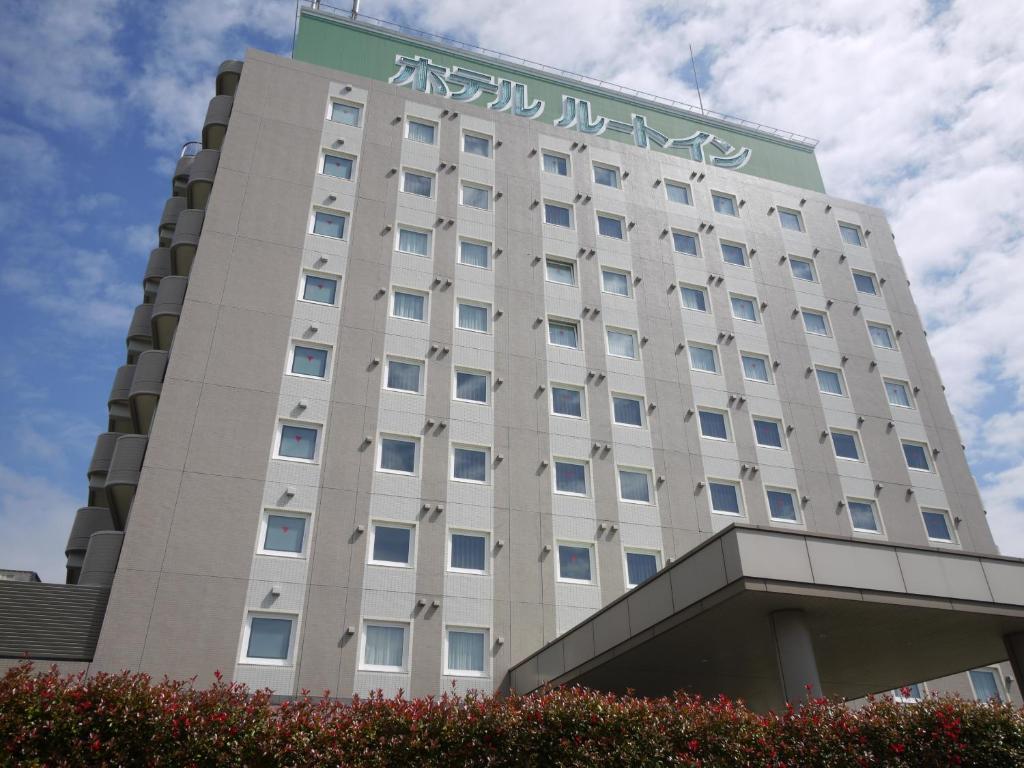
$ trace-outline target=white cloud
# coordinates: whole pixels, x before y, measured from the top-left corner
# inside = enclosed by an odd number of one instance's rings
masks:
[[[0,568],[36,571],[43,581],[60,582],[65,581],[65,561],[63,550],[78,503],[77,499],[60,488],[54,487],[52,478],[21,473],[0,464],[0,526],[5,534],[0,539]]]

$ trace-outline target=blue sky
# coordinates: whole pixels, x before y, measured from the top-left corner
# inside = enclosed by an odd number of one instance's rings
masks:
[[[951,3],[821,0],[811,15],[800,5],[779,0],[662,3],[565,0],[561,3],[362,0],[362,12],[693,103],[687,44],[698,54],[704,106],[819,138],[819,161],[830,193],[882,206],[889,215],[998,541],[1006,554],[1024,555],[1024,167],[1024,11],[1018,1]],[[8,4],[0,45],[0,192],[0,326],[7,330],[0,349],[0,425],[9,436],[0,446],[0,567],[32,568],[48,580],[63,579],[63,548],[74,511],[85,503],[85,473],[96,435],[106,427],[106,401],[113,373],[124,360],[124,338],[131,310],[141,299],[141,278],[181,142],[196,138],[220,60],[242,56],[249,46],[286,54],[290,50],[295,12],[292,0],[187,0],[150,5],[109,0],[41,3],[17,0]]]

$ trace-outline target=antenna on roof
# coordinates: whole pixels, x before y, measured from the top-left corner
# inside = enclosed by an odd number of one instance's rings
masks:
[[[359,9],[359,0],[352,0],[351,14],[351,18],[354,19],[357,17]]]
[[[698,77],[692,47],[692,43],[688,46],[690,50],[691,64],[693,71],[700,109],[703,115],[704,112],[700,90]]]

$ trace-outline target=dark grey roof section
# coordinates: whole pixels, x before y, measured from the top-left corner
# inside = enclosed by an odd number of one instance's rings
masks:
[[[205,212],[200,209],[189,209],[182,212],[179,217],[170,248],[172,269],[174,275],[187,276],[190,272],[195,255],[205,218]]]
[[[179,215],[186,207],[186,201],[184,196],[175,196],[167,199],[164,206],[158,228],[159,244],[164,247],[169,246],[174,232]]]
[[[89,661],[93,658],[110,590],[105,587],[0,581],[0,658],[17,658],[27,656],[31,658],[59,661]]]
[[[221,149],[226,133],[233,105],[233,96],[227,95],[213,96],[209,104],[202,131],[202,141],[205,149]]]
[[[205,209],[211,192],[220,158],[220,151],[215,149],[204,149],[194,158],[186,188],[186,198],[189,209]]]
[[[188,278],[181,276],[171,276],[162,280],[153,304],[151,319],[153,346],[159,350],[169,350],[181,314],[188,285]]]
[[[145,303],[151,303],[155,297],[160,281],[171,274],[171,260],[169,247],[159,247],[151,250],[143,280]]]
[[[225,60],[220,66],[216,78],[216,94],[221,95],[234,96],[243,68],[243,62],[236,60]]]

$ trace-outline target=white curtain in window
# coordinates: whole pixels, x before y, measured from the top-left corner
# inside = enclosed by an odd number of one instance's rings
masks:
[[[470,570],[485,570],[485,537],[463,534],[452,534],[451,541],[451,567]]]
[[[625,296],[629,296],[629,283],[627,275],[619,272],[604,270],[603,275],[604,287],[605,291]]]
[[[886,348],[893,348],[893,343],[891,337],[887,328],[881,326],[869,325],[869,331],[872,341],[875,346]]]
[[[424,306],[424,298],[420,295],[397,292],[394,295],[394,314],[399,317],[418,320],[422,320],[424,317],[423,304]]]
[[[373,625],[367,625],[366,630],[364,663],[373,666],[399,667],[403,666],[404,644],[404,628],[400,627]]]
[[[577,335],[577,327],[573,325],[557,323],[549,323],[549,339],[552,344],[576,348],[578,346]]]
[[[691,364],[694,369],[710,372],[717,372],[717,368],[716,359],[714,351],[708,348],[702,347],[690,346],[690,354]]]
[[[701,290],[690,288],[682,288],[682,293],[683,303],[686,308],[703,312],[706,312],[706,300],[704,292]]]
[[[463,329],[485,332],[488,330],[488,312],[486,308],[480,306],[468,304],[459,304],[459,319],[458,326]]]
[[[888,401],[892,404],[904,407],[910,407],[909,397],[906,389],[902,384],[890,382],[886,382],[886,388],[888,395]]]
[[[582,494],[586,494],[586,474],[584,465],[562,462],[556,462],[556,490],[564,492]]]
[[[484,672],[484,637],[483,633],[450,630],[448,634],[448,666],[450,670]]]
[[[742,359],[745,377],[752,380],[768,382],[768,374],[766,361],[762,358],[749,356],[743,356]]]
[[[486,452],[477,450],[456,448],[454,452],[454,478],[482,482],[486,480]]]
[[[461,241],[460,246],[460,261],[464,264],[486,268],[488,265],[488,247],[483,244],[466,241]]]
[[[842,386],[840,377],[837,372],[818,369],[817,376],[820,391],[830,394],[839,395],[843,394]]]
[[[429,236],[427,233],[402,228],[399,233],[399,250],[404,252],[413,253],[424,256],[429,255]]]
[[[649,502],[650,498],[648,476],[646,473],[623,470],[620,470],[620,486],[622,498],[627,500],[636,501]]]
[[[735,317],[749,321],[756,321],[757,318],[754,304],[751,300],[742,298],[732,297],[731,301],[733,313]]]
[[[388,388],[397,389],[413,392],[419,392],[420,374],[420,366],[417,364],[394,361],[390,361],[388,369]]]
[[[636,358],[636,338],[633,334],[609,330],[607,333],[609,353],[613,355],[631,358]]]
[[[429,144],[434,144],[435,129],[433,125],[411,121],[409,124],[408,134],[410,139]]]
[[[824,316],[817,313],[809,312],[804,312],[803,316],[806,332],[822,335],[827,335],[828,331],[827,325]]]

